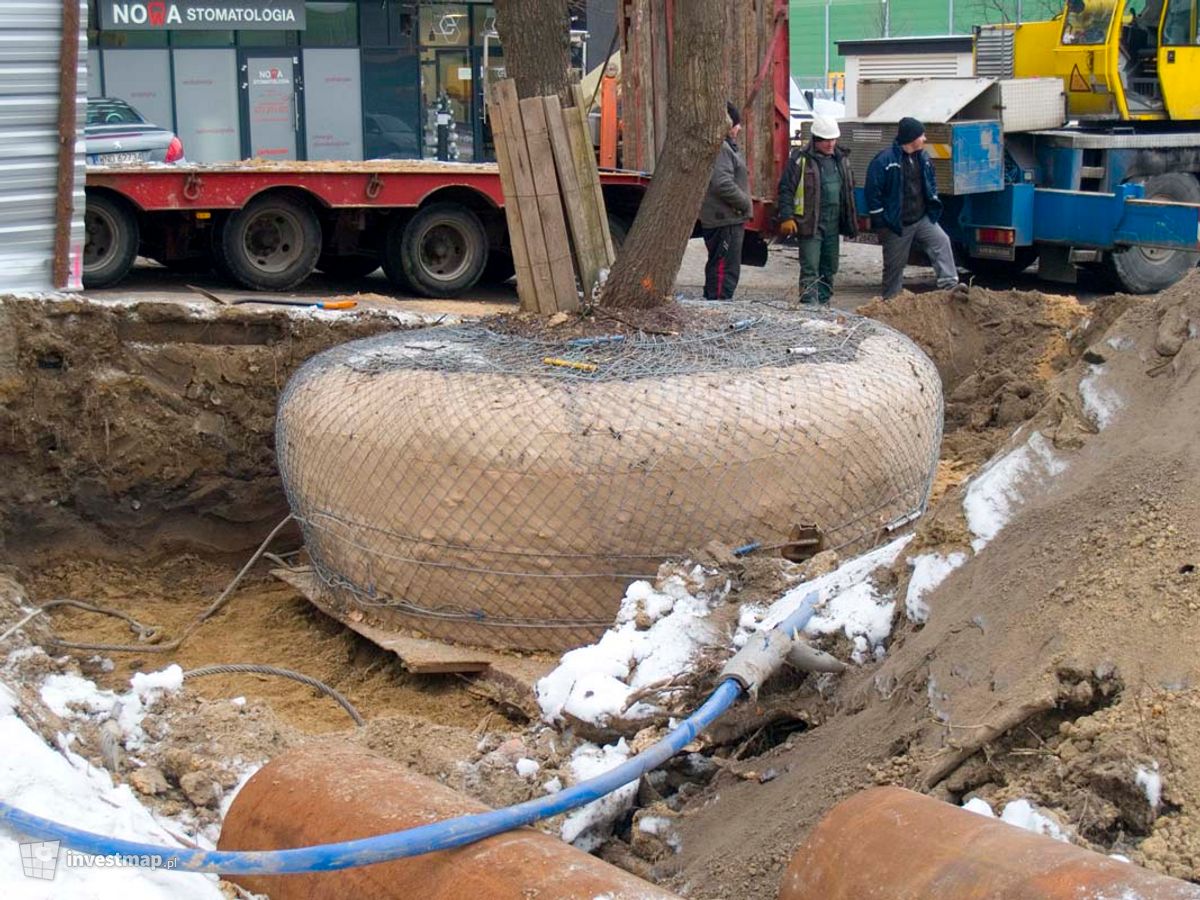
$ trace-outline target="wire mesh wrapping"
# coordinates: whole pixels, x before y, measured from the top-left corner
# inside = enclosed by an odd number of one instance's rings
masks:
[[[659,563],[715,540],[731,545],[784,543],[796,524],[816,524],[826,549],[863,549],[925,508],[937,460],[942,428],[942,391],[935,367],[909,339],[872,320],[827,310],[781,310],[765,304],[693,304],[704,330],[680,337],[624,336],[552,340],[500,334],[479,323],[393,333],[342,345],[313,358],[294,375],[280,399],[276,451],[288,496],[321,582],[321,603],[385,629],[415,629],[430,636],[486,646],[560,650],[592,640],[611,623],[630,579],[653,578]]]

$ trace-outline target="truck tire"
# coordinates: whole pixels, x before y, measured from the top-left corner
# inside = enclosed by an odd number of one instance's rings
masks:
[[[1013,278],[1028,269],[1036,260],[1038,256],[1038,250],[1031,246],[1016,247],[1014,260],[1004,260],[967,257],[964,261],[965,267],[980,278],[991,281],[1002,281]]]
[[[489,285],[503,285],[515,276],[515,263],[510,250],[493,248],[489,250],[488,261],[480,277],[480,282]]]
[[[282,291],[296,286],[311,274],[316,264],[322,244],[320,224],[314,212],[306,205],[288,197],[268,195],[256,198],[241,209],[232,213],[223,225],[217,245],[221,265],[239,284],[254,290]]]
[[[85,288],[102,288],[117,283],[129,273],[135,261],[139,246],[139,231],[137,219],[129,205],[122,201],[105,195],[88,193],[86,200],[85,217],[85,240],[82,278]]]
[[[363,278],[377,270],[381,266],[378,257],[359,255],[320,255],[316,266],[318,270],[333,278],[350,280]]]
[[[385,266],[395,282],[392,272],[398,269],[417,292],[430,297],[453,297],[475,285],[481,277],[488,260],[488,243],[485,230],[477,215],[469,209],[456,203],[444,202],[433,204],[419,211],[405,225],[397,221],[389,231],[385,252]]]
[[[1168,288],[1180,280],[1200,260],[1200,253],[1131,246],[1106,254],[1105,267],[1119,289],[1136,294],[1153,293]],[[1146,198],[1196,204],[1200,202],[1200,184],[1192,174],[1181,172],[1172,172],[1147,178],[1144,182]]]

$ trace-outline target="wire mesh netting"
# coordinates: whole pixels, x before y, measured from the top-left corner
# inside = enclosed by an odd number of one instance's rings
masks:
[[[276,447],[284,483],[321,583],[321,602],[384,629],[414,629],[434,637],[488,646],[559,650],[592,640],[611,623],[630,580],[654,577],[659,563],[709,543],[781,545],[797,526],[816,525],[823,549],[862,550],[924,510],[936,465],[942,429],[942,392],[935,367],[909,339],[872,320],[834,311],[778,309],[766,304],[693,304],[704,328],[678,337],[617,335],[555,340],[496,333],[480,322],[392,333],[347,344],[316,356],[294,375],[280,399]]]

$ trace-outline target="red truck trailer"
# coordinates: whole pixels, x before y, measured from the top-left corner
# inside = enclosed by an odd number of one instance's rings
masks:
[[[86,287],[108,287],[125,278],[139,254],[180,270],[210,265],[248,289],[281,291],[291,289],[317,269],[333,277],[359,277],[382,266],[397,288],[435,297],[456,296],[482,280],[500,282],[513,275],[498,167],[492,163],[464,164],[417,160],[373,160],[361,162],[265,162],[256,160],[222,165],[122,165],[87,169],[86,240],[83,279]],[[743,65],[733,95],[745,99],[745,145],[750,165],[754,211],[744,249],[744,262],[763,266],[777,178],[788,152],[789,94],[786,0],[756,9],[763,52]],[[601,180],[610,226],[618,245],[631,224],[652,175],[632,170],[601,170]],[[626,139],[628,160],[637,161],[654,142],[645,129]],[[662,85],[653,97],[641,103],[663,105]]]

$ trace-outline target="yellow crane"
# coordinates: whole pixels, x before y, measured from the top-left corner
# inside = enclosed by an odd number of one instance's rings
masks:
[[[1200,121],[1200,22],[1197,17],[1197,0],[1067,0],[1062,13],[1050,21],[1023,23],[1015,27],[1013,46],[1013,74],[1019,77],[1061,77],[1066,91],[1069,116],[1079,119]]]

